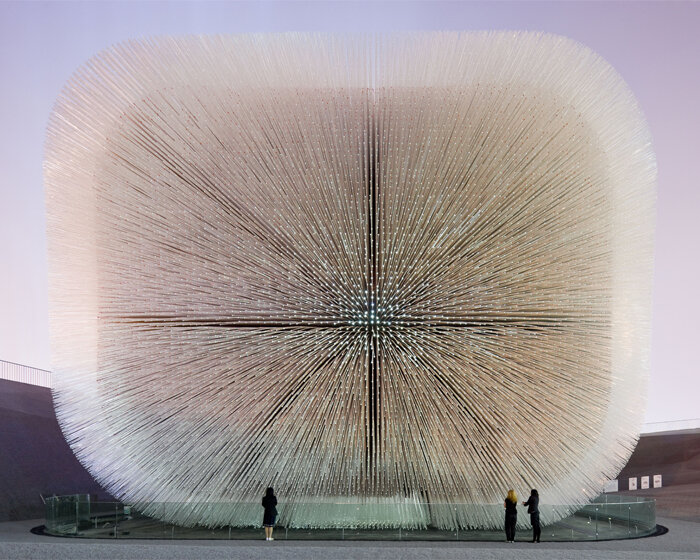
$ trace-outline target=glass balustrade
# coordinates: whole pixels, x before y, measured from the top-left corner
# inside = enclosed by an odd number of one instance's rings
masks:
[[[49,497],[46,502],[46,534],[91,538],[170,539],[263,539],[261,504],[257,503],[200,503],[172,504],[152,503],[137,510],[127,504],[92,500],[88,494]],[[349,503],[315,503],[279,504],[278,522],[274,531],[274,539],[349,540],[375,540],[502,541],[505,537],[503,530],[484,530],[469,526],[470,512],[477,508],[469,504],[442,504],[410,502],[371,504]],[[578,510],[575,506],[541,504],[542,541],[584,541],[635,538],[651,535],[656,531],[654,499],[619,495],[603,495]],[[244,521],[233,526],[214,528],[178,526],[158,519],[158,511],[166,512],[174,506],[191,510],[194,517],[209,508],[228,508]],[[528,516],[520,506],[516,540],[531,540],[531,531]],[[433,521],[455,519],[461,529],[442,530]],[[503,515],[503,504],[493,504],[494,514]],[[563,519],[548,523],[547,519],[560,519],[562,511],[568,513]],[[294,526],[284,520],[295,519]]]

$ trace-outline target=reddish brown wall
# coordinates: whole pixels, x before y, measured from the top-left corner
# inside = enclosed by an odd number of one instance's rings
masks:
[[[65,441],[55,418],[50,389],[4,380],[0,380],[0,521],[44,517],[44,508],[39,494],[96,493],[107,500],[106,494],[79,463]]]
[[[700,483],[700,433],[690,433],[674,435],[650,435],[641,437],[639,442],[627,465],[623,469],[618,477],[619,483],[619,490],[627,490],[629,477],[650,476],[650,486],[654,475],[661,473],[663,486]],[[638,486],[642,483],[638,480]]]

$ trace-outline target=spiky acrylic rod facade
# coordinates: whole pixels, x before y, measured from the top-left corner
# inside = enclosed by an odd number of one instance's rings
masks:
[[[45,169],[48,204],[54,395],[59,422],[76,455],[109,491],[147,512],[183,524],[227,525],[260,521],[259,497],[272,484],[284,505],[283,522],[296,526],[341,524],[330,503],[355,502],[375,505],[370,516],[343,519],[350,525],[500,526],[505,491],[538,488],[545,504],[584,504],[625,464],[639,433],[648,370],[655,163],[647,130],[634,99],[613,68],[585,48],[561,37],[523,33],[441,33],[382,36],[285,35],[184,37],[130,42],[100,53],[75,74],[60,97],[50,121]],[[469,509],[438,505],[470,503]]]

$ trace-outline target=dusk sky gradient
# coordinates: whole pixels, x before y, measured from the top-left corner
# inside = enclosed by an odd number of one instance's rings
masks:
[[[638,99],[651,130],[659,168],[653,308],[651,377],[646,422],[700,418],[700,249],[700,71],[700,2],[259,2],[0,2],[0,287],[0,359],[46,369],[51,369],[48,333],[46,227],[42,170],[43,150],[47,121],[55,100],[70,75],[90,57],[113,44],[133,38],[161,35],[303,31],[512,30],[543,31],[567,36],[593,49],[617,69]]]

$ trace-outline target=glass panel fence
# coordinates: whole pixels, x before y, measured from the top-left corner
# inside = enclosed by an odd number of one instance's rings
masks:
[[[89,495],[52,496],[46,500],[46,532],[55,535],[95,538],[170,539],[262,539],[262,506],[258,503],[150,503],[137,508],[123,503],[91,500]],[[502,541],[506,538],[502,529],[488,530],[470,526],[478,507],[470,504],[432,504],[411,502],[371,504],[349,503],[302,503],[278,505],[278,522],[273,533],[276,539],[359,540],[452,540]],[[582,508],[564,505],[540,505],[543,541],[581,541],[634,538],[650,535],[656,531],[654,499],[603,495]],[[222,511],[231,513],[231,525],[213,528],[197,526],[194,520],[205,518],[209,512],[220,518]],[[523,509],[519,511],[516,540],[531,540],[529,517]],[[168,514],[176,510],[180,515],[189,514],[193,518],[192,527],[167,522]],[[493,504],[491,513],[497,520],[504,516],[502,504]]]

